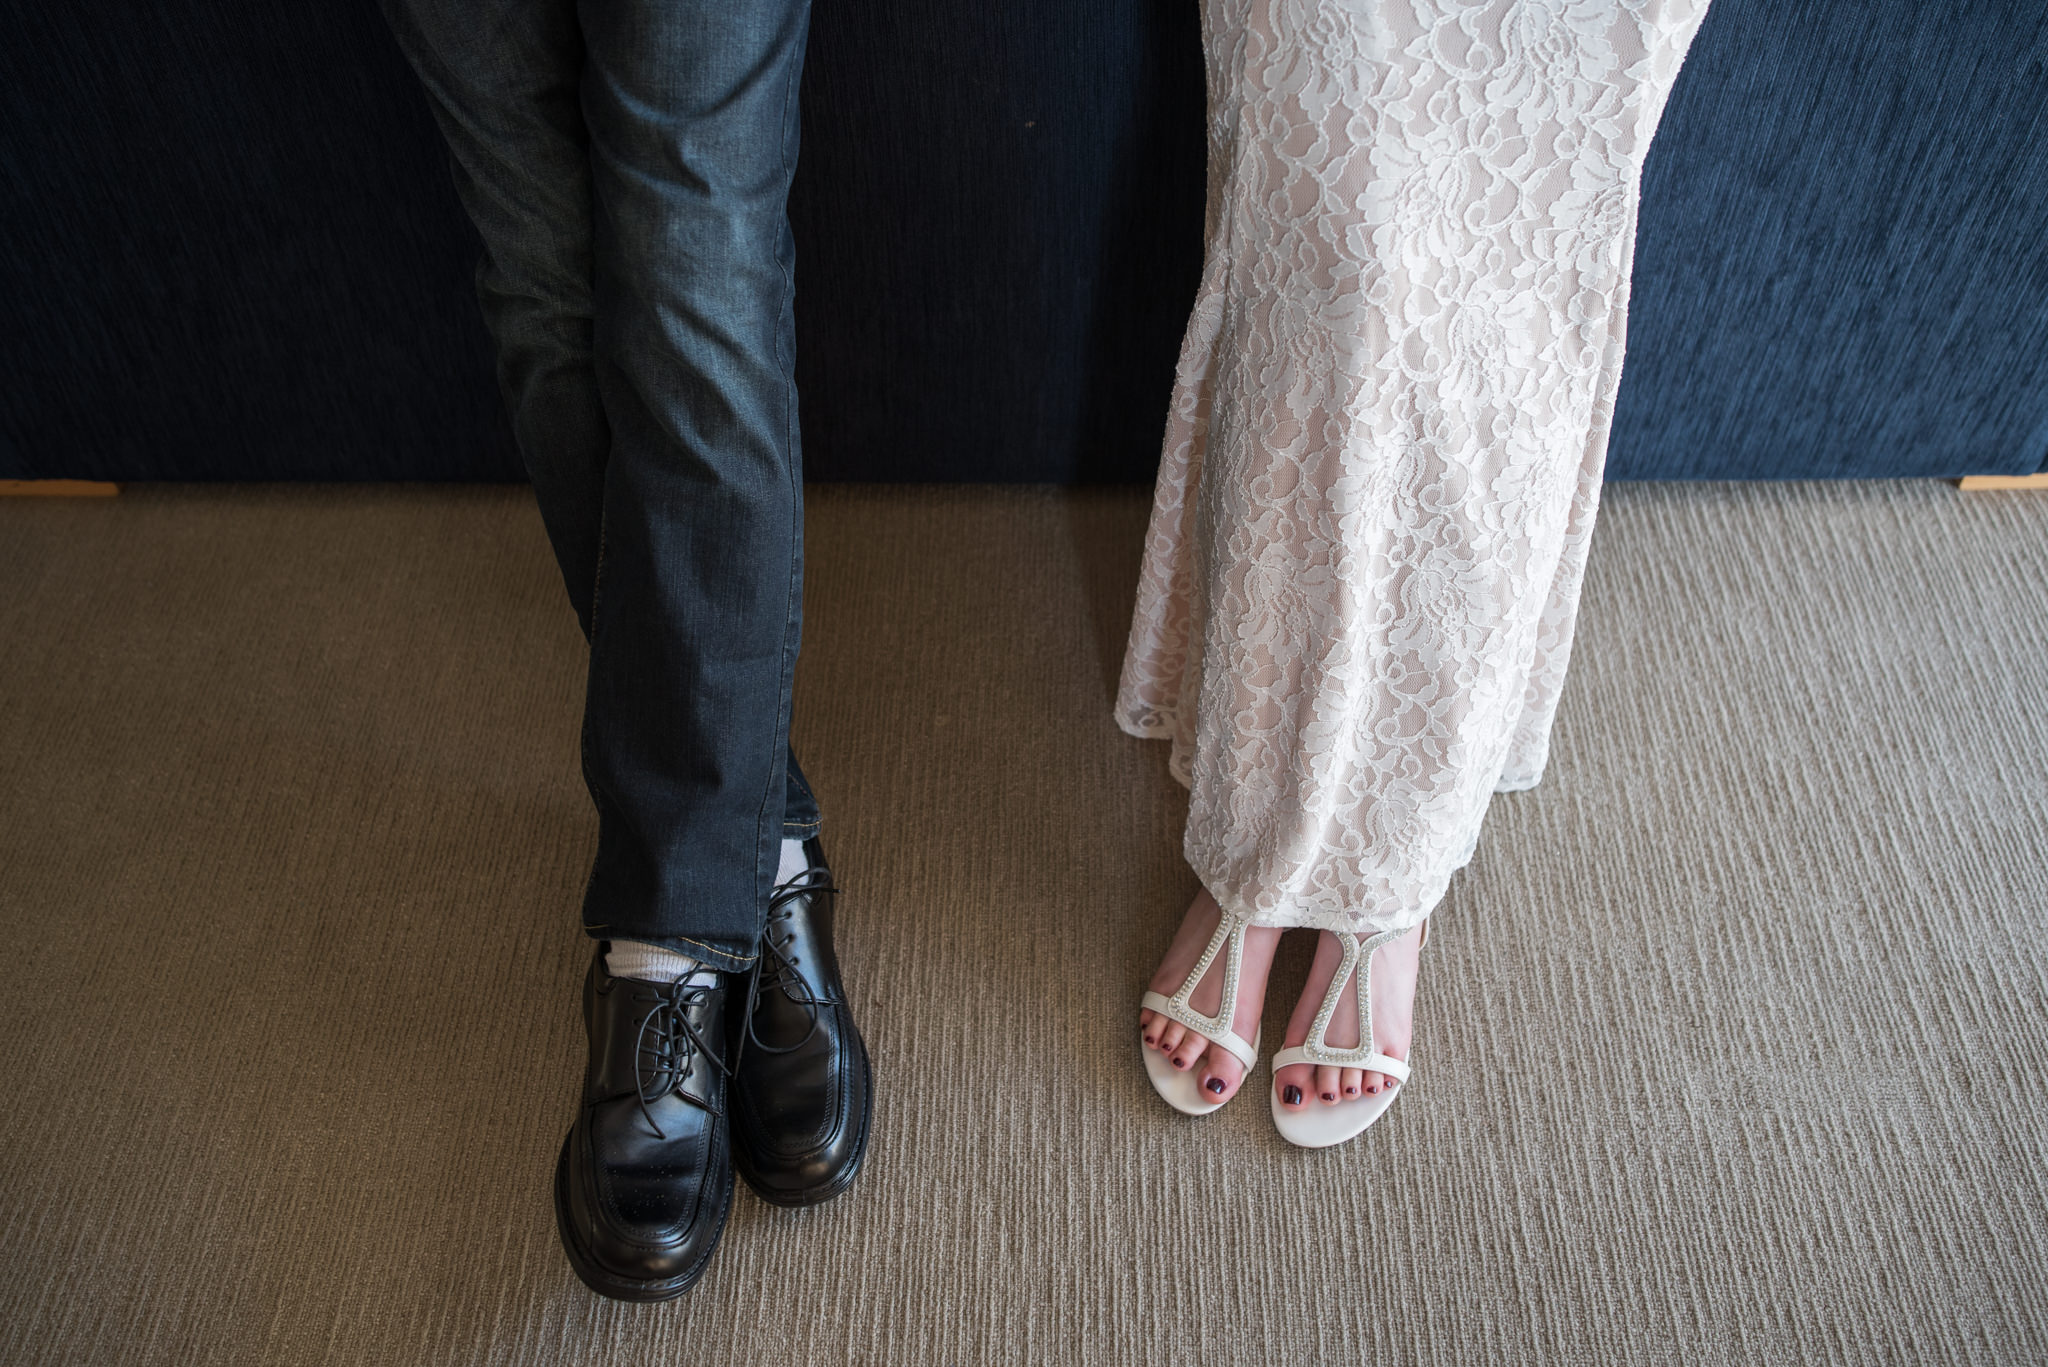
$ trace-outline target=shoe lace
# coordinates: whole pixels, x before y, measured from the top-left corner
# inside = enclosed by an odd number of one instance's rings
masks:
[[[762,939],[763,969],[752,977],[746,1011],[747,1024],[745,1045],[773,1054],[787,1054],[803,1047],[820,1029],[821,1009],[832,1004],[829,999],[815,996],[800,968],[799,957],[790,949],[796,937],[789,923],[799,904],[819,893],[836,891],[828,870],[814,867],[773,889]],[[805,1035],[794,1043],[779,1048],[762,1041],[754,1029],[755,1008],[764,985],[782,992],[790,1001],[805,1008],[809,1018]]]
[[[683,1081],[699,1054],[728,1077],[732,1071],[708,1044],[691,1021],[691,1013],[716,986],[693,972],[674,984],[634,982],[635,1001],[652,1003],[638,1025],[635,1050],[636,1095],[644,1118],[658,1138],[668,1138],[652,1116],[651,1105],[669,1095],[679,1096],[716,1115],[724,1114],[721,1107],[683,1090]]]

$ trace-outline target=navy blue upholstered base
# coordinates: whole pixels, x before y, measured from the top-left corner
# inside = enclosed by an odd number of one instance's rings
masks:
[[[1671,100],[1645,175],[1628,358],[1608,462],[1611,478],[1783,478],[2024,473],[2048,466],[2048,5],[2020,2],[1850,3],[1715,0]]]
[[[468,282],[476,243],[457,209],[432,121],[372,4],[75,4],[21,0],[0,9],[0,476],[136,479],[518,479]],[[2048,462],[2048,14],[2035,0],[1715,0],[1646,171],[1631,343],[1609,469],[1615,477],[1741,478],[2025,472]],[[818,0],[805,91],[805,145],[792,211],[799,237],[800,360],[810,474],[827,479],[1145,480],[1153,470],[1174,354],[1200,261],[1202,123],[1199,43],[1192,0]]]

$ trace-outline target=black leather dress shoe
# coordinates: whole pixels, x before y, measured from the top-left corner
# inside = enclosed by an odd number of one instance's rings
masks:
[[[701,970],[677,985],[613,977],[605,969],[606,944],[600,944],[585,982],[584,1003],[590,1050],[581,1107],[563,1146],[554,1181],[559,1234],[572,1269],[593,1291],[625,1301],[659,1301],[681,1295],[699,1278],[716,1247],[730,1207],[734,1181],[726,1116],[728,999],[744,978]]]
[[[736,1005],[734,1030],[741,1038],[733,1084],[732,1130],[735,1165],[761,1199],[783,1206],[815,1205],[841,1193],[852,1184],[866,1151],[871,1109],[871,1077],[867,1053],[846,1001],[832,944],[834,887],[818,841],[805,841],[809,871],[774,891],[750,990]]]

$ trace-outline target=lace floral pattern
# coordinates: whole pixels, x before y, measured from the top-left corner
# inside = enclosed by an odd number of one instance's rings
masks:
[[[1473,846],[1491,794],[1539,781],[1569,650],[1620,371],[1640,165],[1706,0],[1205,0],[1210,176],[1205,274],[1184,341],[1116,714],[1124,730],[1172,740],[1172,772],[1192,790],[1185,854],[1226,911],[1260,924],[1362,931],[1406,928],[1428,914]]]

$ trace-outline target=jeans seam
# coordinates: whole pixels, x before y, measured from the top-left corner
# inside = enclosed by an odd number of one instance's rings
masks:
[[[757,850],[766,850],[766,815],[771,801],[780,793],[786,809],[787,793],[788,734],[791,718],[795,652],[792,648],[790,623],[801,608],[801,484],[796,466],[798,433],[796,427],[795,356],[788,356],[784,376],[785,412],[784,454],[791,514],[791,547],[789,582],[782,642],[777,728],[783,742],[777,753],[776,771],[763,797],[757,829]],[[783,103],[780,113],[785,203],[781,234],[790,234],[786,204],[787,184],[795,172],[790,145],[792,134],[790,119],[802,68],[801,51],[785,76]],[[782,349],[782,317],[793,314],[794,283],[790,264],[781,264],[782,291],[776,324],[778,354]],[[784,819],[777,839],[786,838],[787,823]],[[798,38],[799,49],[805,46],[802,36]]]
[[[600,492],[599,529],[593,571],[589,629],[591,661],[594,666],[601,631],[599,610],[607,543],[607,519],[604,501]],[[601,833],[607,819],[616,822],[616,816],[603,789],[594,779],[590,763],[591,739],[591,708],[586,697],[581,737],[579,768],[598,813]],[[585,888],[585,901],[587,906],[598,886],[599,860],[594,858]]]

